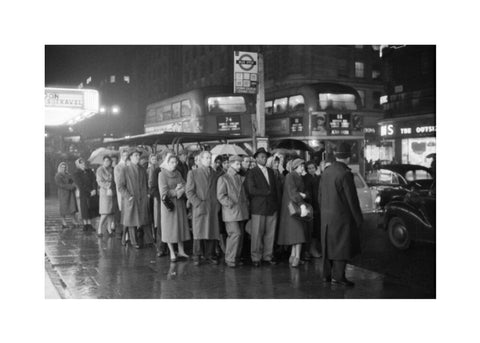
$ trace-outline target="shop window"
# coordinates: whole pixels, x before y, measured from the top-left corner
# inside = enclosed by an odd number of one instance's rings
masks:
[[[355,62],[355,77],[360,78],[364,78],[364,63],[362,62]]]
[[[209,97],[207,101],[208,105],[208,109],[210,113],[246,113],[246,105],[244,97],[238,96],[229,96],[227,97]]]
[[[191,105],[190,100],[186,100],[181,102],[181,116],[184,117],[189,117],[191,114]]]
[[[265,104],[265,114],[267,115],[271,115],[273,112],[273,101],[266,101]]]
[[[298,112],[296,111],[301,111],[305,109],[305,104],[304,97],[301,95],[295,95],[297,96],[293,96],[289,97],[288,102],[288,110],[291,111]]]
[[[274,112],[275,114],[280,113],[285,113],[287,108],[288,99],[286,96],[285,98],[275,99],[274,102]]]

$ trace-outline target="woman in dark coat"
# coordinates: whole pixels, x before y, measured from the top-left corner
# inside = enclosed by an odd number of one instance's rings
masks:
[[[161,238],[163,242],[167,243],[170,251],[170,258],[173,263],[177,258],[173,246],[174,242],[178,244],[178,256],[188,258],[184,250],[184,241],[190,240],[190,234],[186,209],[185,186],[185,181],[180,172],[176,169],[178,162],[177,156],[169,153],[165,158],[164,163],[158,177],[158,185],[161,198],[166,197],[173,203],[173,208],[170,212],[162,201],[161,204]]]
[[[305,222],[293,216],[291,216],[288,207],[289,203],[291,202],[298,206],[301,210],[301,216],[306,216],[308,212],[305,201],[306,196],[304,183],[301,175],[304,171],[304,160],[300,159],[296,159],[291,163],[292,167],[292,172],[288,173],[285,178],[282,200],[279,231],[277,243],[280,245],[292,245],[291,254],[289,261],[292,267],[296,267],[300,264],[300,259],[302,243],[306,243],[306,233],[307,227]]]
[[[55,182],[57,187],[59,204],[60,215],[62,220],[62,229],[68,228],[66,221],[66,216],[72,216],[73,220],[75,226],[80,225],[75,215],[77,211],[77,208],[75,196],[75,190],[76,188],[72,176],[68,172],[67,166],[66,162],[61,162],[58,166],[57,173],[55,176]]]
[[[91,169],[86,168],[85,159],[80,158],[75,161],[77,168],[73,175],[74,182],[77,188],[76,194],[78,207],[80,211],[80,216],[84,224],[84,231],[91,229],[93,230],[91,219],[96,217],[99,215],[98,210],[99,201],[98,199],[96,177],[94,173]]]

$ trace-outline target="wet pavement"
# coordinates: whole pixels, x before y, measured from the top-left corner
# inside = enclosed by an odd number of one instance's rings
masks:
[[[196,267],[190,259],[170,264],[168,257],[156,257],[155,248],[134,249],[128,246],[124,247],[116,237],[108,237],[98,238],[95,232],[84,232],[80,229],[61,229],[57,201],[54,197],[45,200],[45,237],[46,271],[61,298],[127,299],[155,299],[160,298],[183,299],[229,299],[234,298],[267,299],[392,298],[433,298],[435,293],[408,283],[396,277],[379,273],[352,265],[347,266],[347,277],[356,283],[354,288],[348,288],[321,283],[321,264],[319,259],[292,269],[286,261],[274,266],[264,265],[259,268],[254,268],[248,264],[232,269],[222,263],[218,265],[202,264]]]

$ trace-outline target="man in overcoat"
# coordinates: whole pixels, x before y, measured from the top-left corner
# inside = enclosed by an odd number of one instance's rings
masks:
[[[234,268],[239,262],[243,240],[244,223],[249,217],[248,201],[244,187],[242,178],[239,173],[241,169],[242,156],[231,156],[229,159],[229,167],[226,173],[220,176],[217,183],[217,196],[218,200],[222,206],[222,218],[225,223],[227,235],[225,257],[225,261],[228,266]]]
[[[346,286],[353,286],[354,283],[345,278],[345,269],[347,261],[351,259],[360,252],[360,231],[363,220],[353,175],[348,165],[350,157],[350,147],[345,143],[341,143],[335,154],[336,161],[326,168],[320,179],[318,201],[320,206],[321,228],[321,240],[323,255],[323,281]]]
[[[140,246],[137,240],[137,231],[143,226],[149,224],[148,201],[147,190],[148,192],[147,175],[146,170],[139,165],[139,161],[141,152],[137,150],[131,150],[128,156],[130,163],[124,167],[123,173],[121,173],[118,186],[118,189],[122,197],[122,204],[123,208],[122,223],[124,227],[124,232],[122,238],[122,244],[126,244],[126,237],[127,229],[131,245],[138,249]]]
[[[220,234],[218,213],[220,209],[220,205],[217,198],[217,185],[218,175],[211,166],[211,154],[207,151],[202,151],[199,157],[200,164],[197,169],[193,169],[188,173],[186,187],[186,194],[188,199],[192,205],[192,226],[194,242],[193,245],[193,258],[195,266],[199,264],[202,254],[211,264],[218,264],[218,260],[214,254],[215,246],[220,238]]]
[[[251,228],[251,258],[254,266],[259,267],[262,260],[271,264],[277,264],[273,257],[273,249],[277,219],[277,215],[280,205],[280,190],[277,184],[275,175],[272,169],[265,166],[268,154],[264,148],[260,148],[255,152],[254,156],[257,165],[247,173],[245,182],[247,193],[250,198]]]

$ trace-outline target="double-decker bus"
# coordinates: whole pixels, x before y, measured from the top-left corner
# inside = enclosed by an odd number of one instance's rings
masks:
[[[326,153],[332,152],[340,142],[347,141],[352,149],[352,155],[351,162],[356,169],[363,169],[363,154],[364,134],[362,130],[362,114],[358,112],[362,109],[361,97],[355,89],[349,86],[335,83],[313,83],[271,90],[267,90],[265,98],[266,132],[272,143],[287,139],[295,139],[303,141],[313,147],[321,148],[323,159]]]
[[[253,95],[243,94],[233,94],[232,87],[206,87],[201,89],[197,89],[148,105],[145,122],[145,133],[162,132],[218,133],[231,135],[252,136],[252,117],[255,113],[255,100]]]

